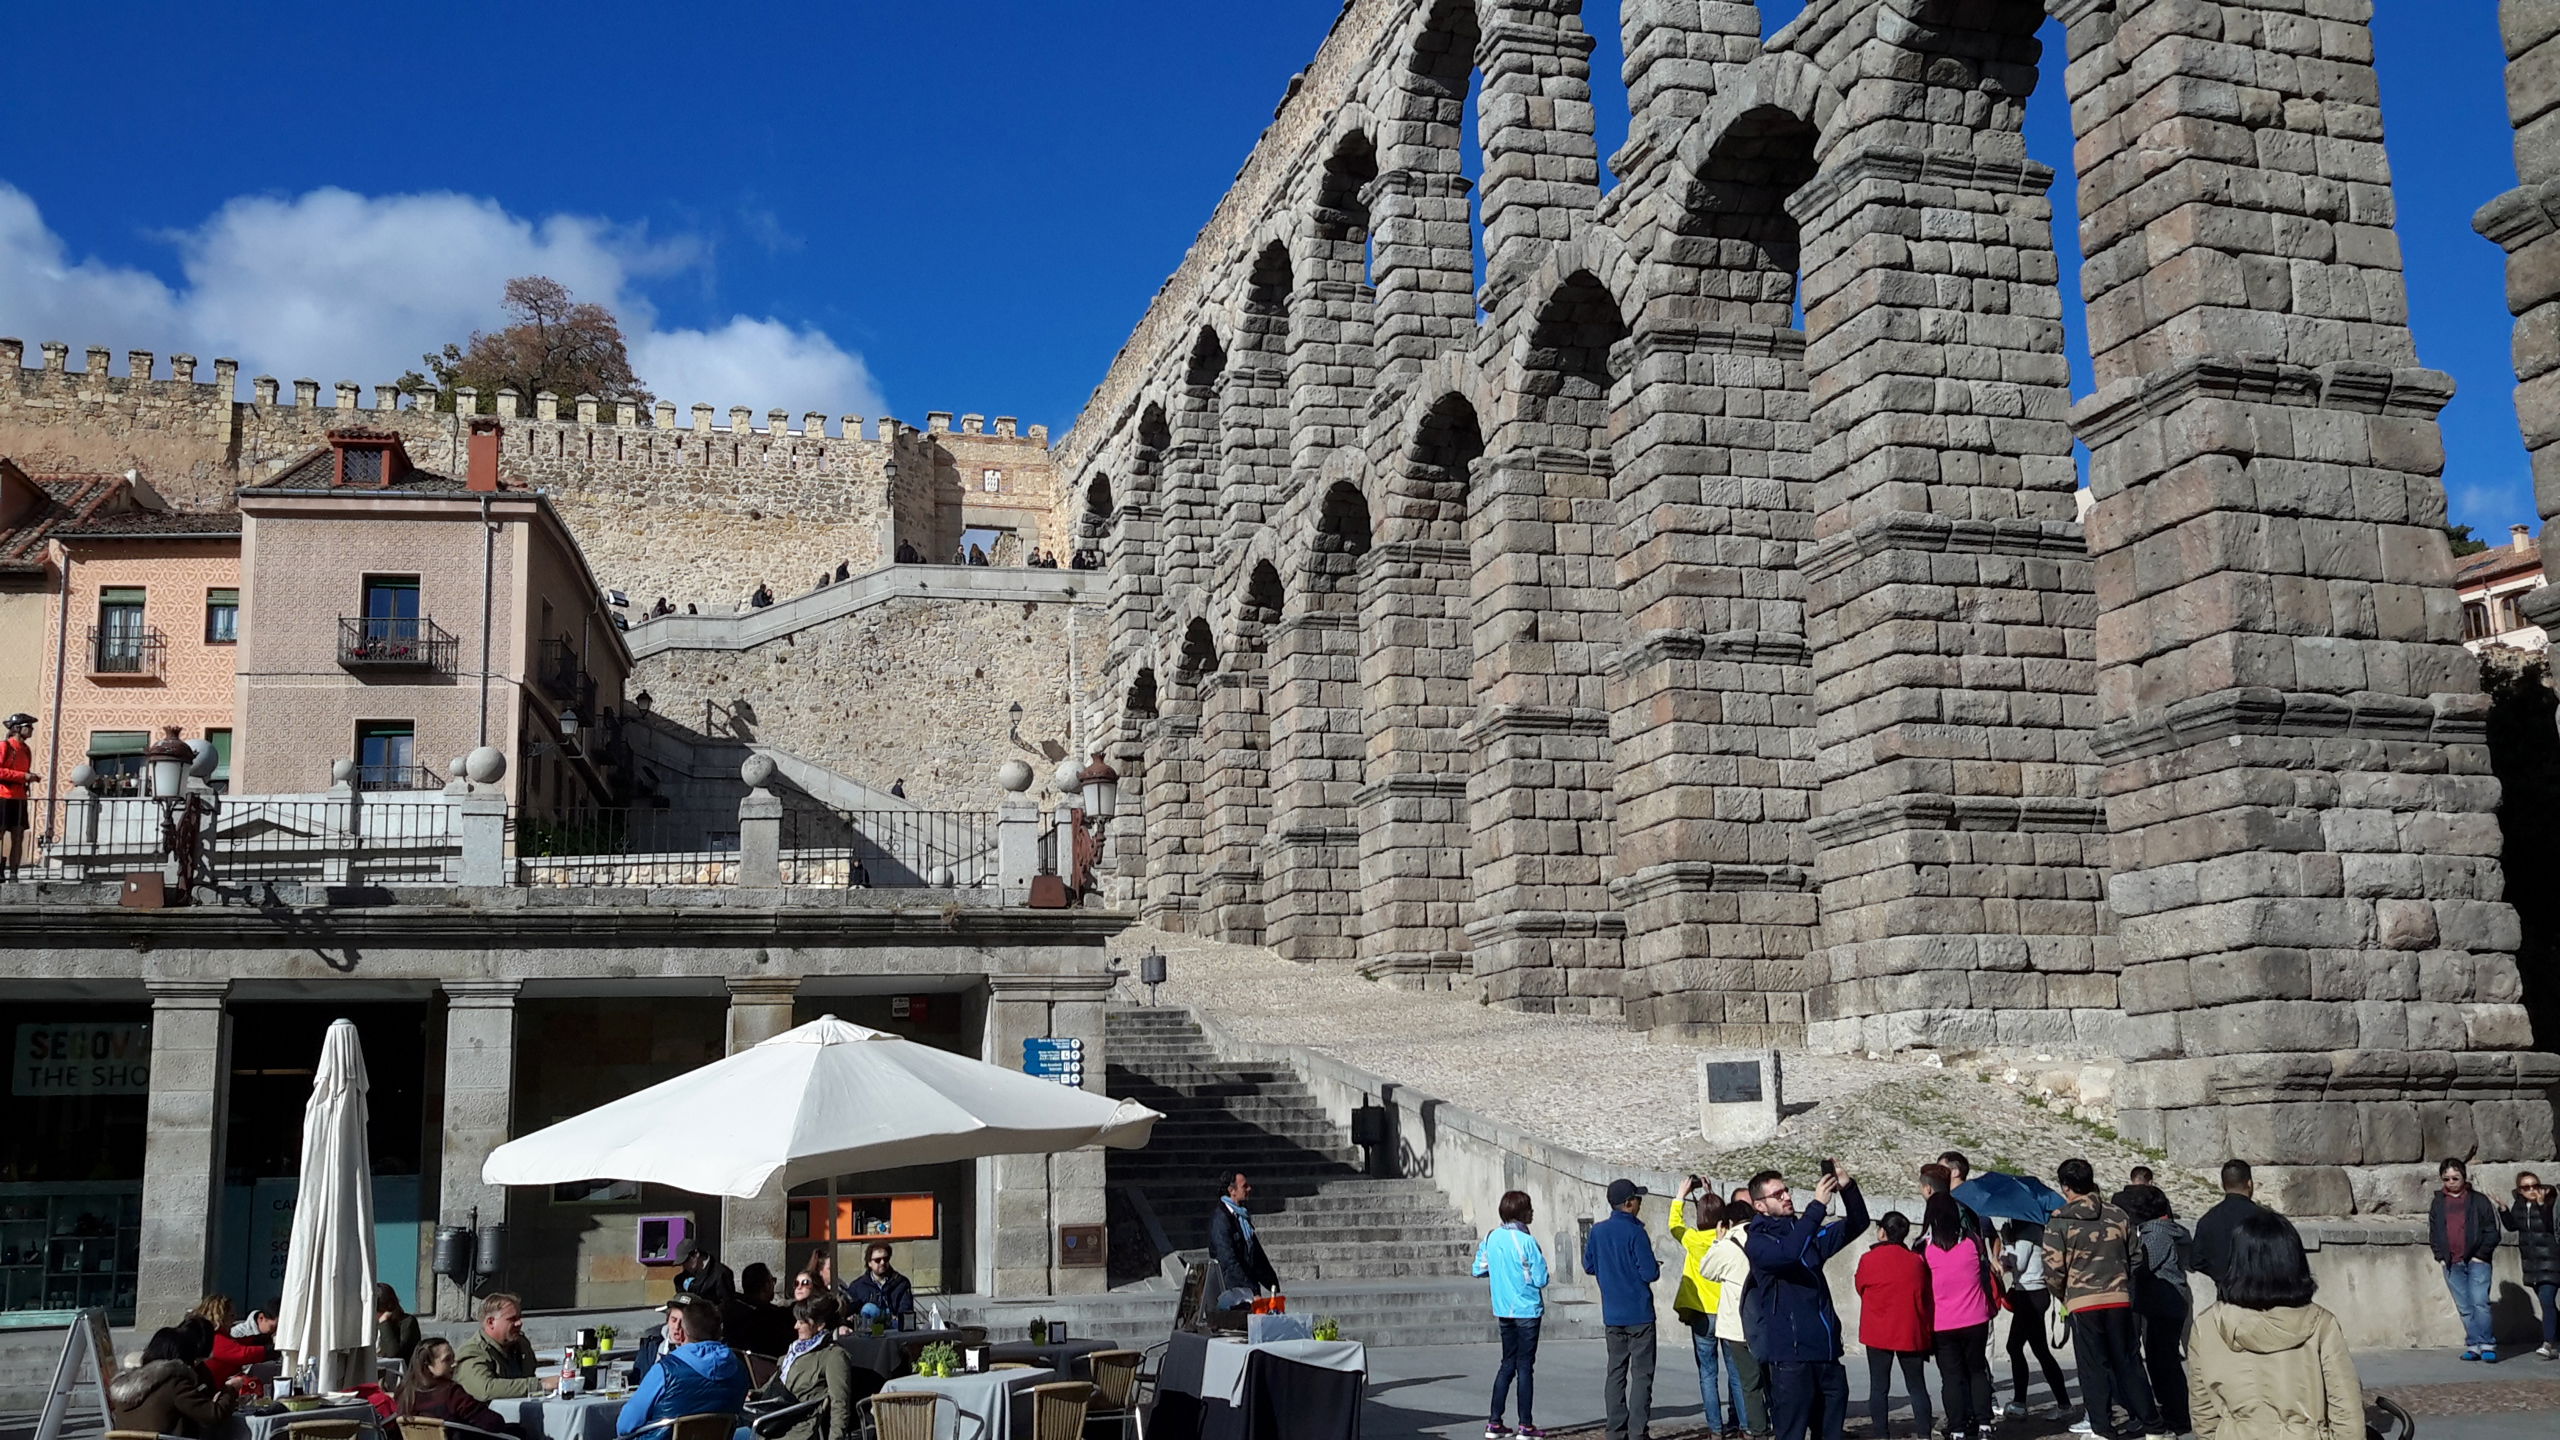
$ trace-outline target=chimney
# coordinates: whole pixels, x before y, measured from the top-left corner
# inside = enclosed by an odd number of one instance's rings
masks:
[[[474,418],[470,423],[467,445],[467,490],[478,493],[494,493],[500,490],[499,463],[502,426],[496,418]]]
[[[2510,527],[2511,538],[2510,545],[2513,552],[2522,553],[2531,549],[2533,544],[2530,525],[2516,524]]]

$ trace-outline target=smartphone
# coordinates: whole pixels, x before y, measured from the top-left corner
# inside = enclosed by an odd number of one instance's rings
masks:
[[[1820,1174],[1825,1177],[1832,1177],[1835,1173],[1835,1160],[1825,1157],[1820,1163]]]

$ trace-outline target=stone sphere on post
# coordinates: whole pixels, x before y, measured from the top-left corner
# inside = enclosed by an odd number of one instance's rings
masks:
[[[995,778],[998,785],[1008,793],[1020,794],[1027,791],[1033,782],[1034,772],[1028,763],[1017,758],[1008,760],[998,767]]]
[[[84,763],[75,767],[70,774],[70,783],[75,787],[85,789],[93,787],[98,778],[98,773],[93,765]]]
[[[331,777],[333,784],[347,784],[352,782],[357,770],[356,761],[346,758],[340,758],[332,762]]]
[[[495,785],[504,777],[507,771],[507,759],[503,752],[493,746],[476,747],[465,759],[464,768],[466,776],[475,786]]]
[[[1075,803],[1080,793],[1082,767],[1070,759],[1060,763],[1051,777],[1051,785],[1061,798],[1071,803]]]
[[[221,762],[221,756],[209,739],[195,746],[194,757],[189,767],[189,773],[194,779],[210,781]]]
[[[776,765],[771,757],[759,751],[749,755],[742,763],[740,772],[742,781],[752,790],[762,791],[772,779],[776,771]]]

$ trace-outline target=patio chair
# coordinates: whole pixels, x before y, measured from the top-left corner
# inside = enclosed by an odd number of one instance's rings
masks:
[[[1125,1436],[1138,1419],[1138,1394],[1144,1355],[1138,1350],[1121,1349],[1092,1352],[1085,1357],[1094,1390],[1093,1400],[1087,1412],[1087,1429],[1106,1423],[1116,1423]]]
[[[290,1440],[355,1440],[365,1427],[359,1421],[352,1419],[320,1419],[288,1422],[284,1432]]]
[[[751,1392],[762,1389],[770,1383],[781,1367],[776,1357],[745,1351],[737,1351],[748,1373]]]
[[[487,1430],[458,1421],[421,1417],[397,1419],[393,1423],[392,1434],[399,1440],[517,1440],[516,1436]]]
[[[181,1440],[181,1437],[166,1436],[151,1432],[135,1430],[110,1430],[104,1433],[104,1440]]]
[[[774,1440],[826,1405],[823,1398],[782,1404],[750,1405],[747,1414],[748,1427],[762,1440]]]
[[[615,1440],[731,1440],[744,1418],[738,1414],[721,1412],[696,1414],[660,1420],[619,1436]]]
[[[857,1407],[862,1414],[862,1433],[872,1440],[935,1440],[938,1407],[945,1397],[933,1391],[884,1391],[865,1398]]]
[[[1095,1391],[1095,1385],[1079,1381],[1067,1381],[1033,1386],[1033,1440],[1081,1440],[1087,1411]]]

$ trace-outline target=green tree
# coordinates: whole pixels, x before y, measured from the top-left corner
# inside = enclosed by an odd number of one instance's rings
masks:
[[[2466,524],[2448,524],[2443,527],[2450,541],[2452,554],[2459,557],[2480,553],[2490,548],[2488,543],[2474,537],[2470,526]]]
[[[449,343],[422,358],[427,370],[408,372],[398,383],[405,392],[435,395],[435,409],[451,412],[459,387],[476,389],[481,413],[494,412],[497,391],[515,388],[529,406],[534,396],[547,389],[565,402],[585,393],[607,402],[628,400],[647,407],[654,398],[633,370],[617,317],[602,305],[577,301],[566,287],[547,277],[529,275],[506,282],[502,304],[513,322],[495,332],[474,332],[464,344]]]

